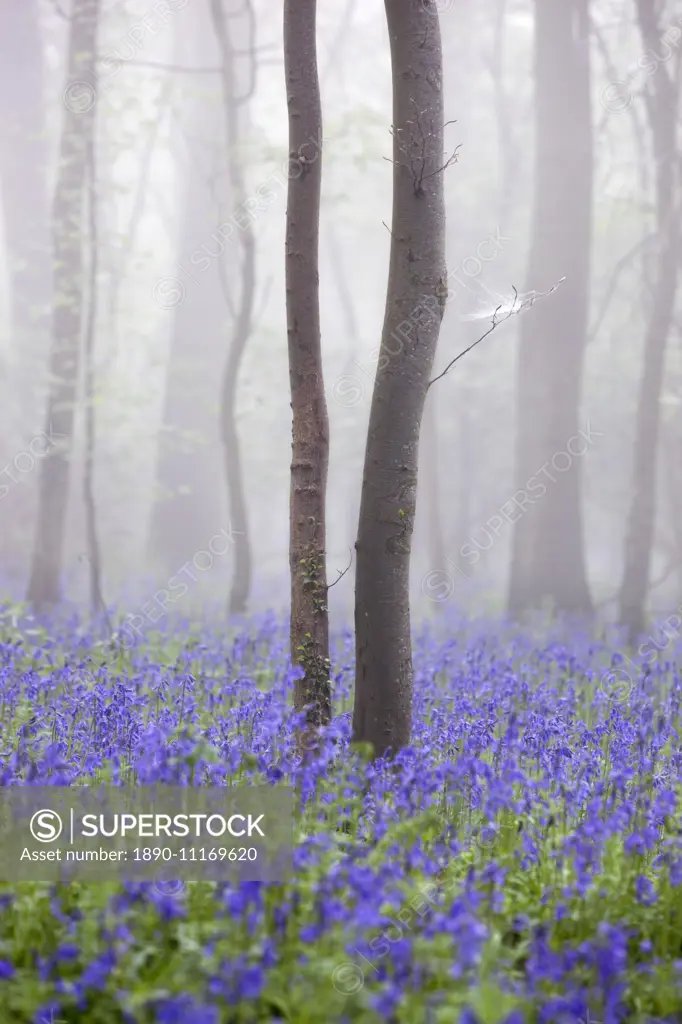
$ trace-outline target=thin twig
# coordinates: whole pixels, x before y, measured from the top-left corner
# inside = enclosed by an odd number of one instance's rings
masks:
[[[327,585],[327,592],[331,589],[344,577],[351,567],[353,558],[352,551],[349,547],[350,559],[349,564],[343,571],[337,570],[338,575],[336,580],[331,584]]]
[[[427,389],[447,374],[452,367],[465,355],[467,354],[493,332],[496,328],[513,314],[513,310],[511,310],[501,319],[497,321],[497,316],[498,310],[503,307],[499,306],[494,313],[490,328],[480,337],[455,357],[437,377],[428,382]],[[516,289],[513,289],[515,296],[517,295]]]
[[[503,308],[501,303],[494,312],[490,328],[480,337],[454,358],[439,375],[427,383],[427,389],[447,374],[456,363],[490,335],[498,326],[508,320],[511,316],[516,315],[529,308],[540,298],[545,297],[553,293],[566,278],[562,278],[546,292],[531,294],[531,297],[525,300],[515,309],[518,296],[517,288],[512,288],[514,298],[510,308],[502,318],[498,319],[499,310]]]

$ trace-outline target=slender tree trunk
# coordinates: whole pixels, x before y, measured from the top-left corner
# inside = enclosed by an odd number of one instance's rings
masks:
[[[656,216],[658,237],[656,275],[649,318],[644,341],[643,369],[640,383],[636,421],[632,489],[625,539],[624,572],[619,599],[619,618],[633,640],[645,630],[645,607],[648,588],[656,509],[656,468],[660,427],[660,397],[664,371],[666,344],[674,312],[681,253],[680,192],[676,186],[680,172],[680,157],[677,146],[677,125],[679,106],[679,79],[680,57],[678,52],[672,72],[662,62],[648,83],[646,102],[656,168]],[[648,51],[661,54],[663,30],[658,23],[653,0],[637,0],[637,10],[642,40]]]
[[[89,274],[88,301],[83,350],[84,372],[85,439],[83,482],[89,574],[89,597],[92,616],[99,610],[106,616],[107,612],[102,593],[102,567],[97,520],[95,489],[96,424],[95,415],[96,380],[95,376],[94,357],[97,317],[97,292],[98,258],[96,150],[95,127],[93,125],[93,135],[88,144],[88,176],[89,254]]]
[[[63,122],[53,208],[54,295],[52,340],[49,363],[50,380],[45,433],[52,433],[59,439],[52,453],[40,463],[39,507],[28,595],[28,600],[36,610],[44,610],[59,600],[70,478],[70,461],[72,449],[75,405],[77,393],[85,285],[83,271],[83,248],[85,195],[88,155],[94,136],[97,79],[95,73],[97,28],[99,13],[99,0],[75,0],[70,23],[69,61],[67,87],[64,93]]]
[[[384,326],[368,429],[357,540],[355,621],[356,635],[356,681],[353,729],[355,741],[371,743],[376,757],[395,752],[410,742],[413,684],[409,592],[410,551],[416,504],[420,426],[446,298],[442,59],[440,28],[436,7],[411,0],[385,0],[391,51],[393,88],[393,206],[390,261]]]
[[[214,183],[224,158],[223,123],[217,79],[212,75],[182,76],[182,101],[172,135],[181,141],[184,150],[182,212],[177,264],[172,272],[170,297],[159,301],[174,311],[158,455],[155,496],[148,541],[150,560],[158,571],[171,576],[218,532],[225,515],[224,490],[219,481],[223,467],[219,418],[219,389],[216,382],[216,368],[224,354],[225,300],[221,286],[220,261],[226,251],[230,260],[237,241],[219,232],[220,214]],[[178,37],[175,60],[183,66],[216,67],[218,63],[214,35],[208,13],[199,5],[191,34]]]
[[[515,189],[519,180],[519,155],[515,129],[519,122],[512,112],[512,99],[506,87],[505,77],[506,63],[506,38],[508,17],[507,0],[496,0],[494,16],[494,31],[491,70],[494,91],[498,154],[499,192],[499,212],[498,216],[500,225],[507,226],[514,209]]]
[[[320,206],[322,121],[316,50],[316,0],[284,0],[284,52],[289,124],[290,167],[286,224],[285,267],[286,304],[291,402],[293,415],[290,514],[291,634],[291,658],[304,671],[295,688],[294,703],[298,712],[307,707],[307,721],[311,730],[331,719],[331,706],[326,559],[326,495],[329,455],[329,427],[322,368],[319,299],[319,210]]]
[[[45,70],[37,0],[0,0],[0,186],[3,210],[4,234],[9,260],[9,286],[13,347],[20,357],[20,371],[14,381],[17,397],[25,421],[33,431],[38,423],[33,417],[42,415],[42,389],[49,334],[49,306],[51,290],[51,269],[48,184],[48,143],[45,120]]]
[[[242,614],[247,611],[252,577],[252,560],[239,435],[236,420],[236,410],[238,375],[247,343],[252,332],[256,277],[256,247],[252,221],[249,217],[238,235],[241,260],[238,301],[233,314],[233,331],[222,382],[221,413],[222,437],[230,516],[230,528],[235,537],[234,552],[235,559],[228,605],[229,615]],[[231,206],[239,210],[247,197],[241,148],[243,137],[240,112],[254,93],[257,67],[254,33],[255,19],[250,0],[246,4],[249,28],[246,53],[248,64],[247,81],[243,94],[239,95],[236,55],[229,26],[231,20],[225,17],[222,0],[211,0],[213,22],[221,54],[223,93],[228,151],[228,169]]]
[[[517,374],[517,432],[515,458],[516,498],[521,491],[527,497],[514,531],[508,608],[514,615],[550,599],[557,611],[591,614],[592,605],[586,577],[582,511],[582,457],[572,456],[567,470],[565,455],[553,461],[559,453],[566,453],[569,441],[577,451],[583,442],[571,440],[585,424],[579,417],[588,311],[592,206],[592,138],[590,88],[588,0],[535,0],[535,193],[527,289],[546,291],[565,276],[566,280],[556,292],[523,315]]]

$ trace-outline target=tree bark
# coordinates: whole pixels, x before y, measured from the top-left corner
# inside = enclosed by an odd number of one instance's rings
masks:
[[[84,203],[89,147],[93,144],[97,93],[97,79],[95,73],[97,28],[99,15],[99,0],[75,0],[71,17],[67,87],[64,93],[64,112],[52,216],[53,274],[54,290],[52,336],[49,364],[50,376],[46,418],[46,432],[60,438],[49,456],[43,459],[40,466],[38,515],[27,601],[38,611],[43,611],[59,601],[70,479],[70,462],[78,381],[85,285],[83,270]]]
[[[593,165],[590,86],[588,0],[535,0],[535,191],[527,289],[545,291],[565,277],[560,289],[523,314],[517,373],[517,432],[515,448],[516,496],[522,492],[528,497],[514,530],[508,603],[511,614],[518,614],[549,599],[557,611],[591,614],[592,606],[586,575],[582,513],[582,457],[572,457],[568,471],[553,469],[553,459],[585,425],[579,418],[583,368],[588,322]]]
[[[256,248],[252,221],[249,216],[238,234],[241,258],[238,302],[233,313],[233,325],[231,341],[223,375],[221,402],[221,427],[230,517],[230,528],[236,539],[234,545],[234,564],[228,606],[230,616],[247,612],[252,576],[252,560],[239,434],[236,419],[236,408],[238,376],[245,349],[252,332],[256,281]],[[231,206],[238,211],[247,198],[243,165],[242,140],[242,119],[240,112],[255,91],[257,63],[254,37],[255,17],[250,1],[246,5],[248,26],[246,45],[246,59],[248,63],[247,83],[240,96],[236,63],[237,57],[230,32],[229,21],[223,11],[223,0],[211,0],[213,22],[221,54],[223,95],[228,151],[228,171]]]
[[[355,620],[356,636],[356,680],[353,728],[354,740],[371,744],[376,757],[395,753],[410,742],[413,686],[409,591],[410,554],[416,503],[420,426],[446,298],[442,59],[440,28],[436,7],[411,0],[385,0],[391,51],[393,90],[393,205],[390,260],[385,316],[367,437],[357,540]]]
[[[320,206],[322,121],[316,49],[316,0],[284,0],[284,52],[288,110],[290,162],[286,224],[285,263],[286,308],[292,417],[292,452],[290,506],[291,658],[303,671],[295,686],[294,703],[297,712],[306,709],[306,720],[310,730],[331,720],[331,706],[326,558],[326,495],[329,455],[329,427],[322,369],[319,298],[319,212]]]
[[[681,253],[680,194],[676,184],[679,174],[680,158],[677,147],[677,132],[680,56],[678,52],[672,74],[663,62],[649,80],[645,96],[656,168],[655,176],[657,244],[656,273],[650,313],[644,340],[644,359],[638,399],[633,466],[632,494],[626,529],[623,578],[619,598],[619,618],[633,641],[645,630],[645,613],[656,512],[656,472],[660,425],[660,398],[664,372],[666,345],[673,317]],[[661,54],[663,30],[659,25],[653,0],[637,0],[637,12],[642,40],[649,53]]]

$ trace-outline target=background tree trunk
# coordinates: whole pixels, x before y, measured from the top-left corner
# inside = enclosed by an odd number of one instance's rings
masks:
[[[372,744],[375,756],[396,752],[410,741],[413,687],[409,592],[410,553],[416,503],[420,426],[446,298],[442,61],[440,29],[436,7],[408,0],[385,0],[391,51],[393,90],[393,206],[389,276],[383,333],[368,427],[357,542],[355,621],[356,635],[356,681],[353,729],[355,740]]]
[[[224,138],[217,76],[205,74],[183,77],[178,86],[182,99],[174,132],[182,158],[185,181],[175,286],[166,304],[174,310],[157,465],[157,484],[148,542],[151,564],[170,577],[218,532],[224,519],[225,504],[220,479],[222,466],[219,427],[219,390],[216,384],[216,368],[224,351],[225,300],[221,286],[219,262],[226,247],[230,255],[236,241],[223,239],[218,231],[220,208],[216,192],[218,171],[224,159]],[[208,13],[199,6],[190,36],[179,36],[176,48],[177,64],[191,67],[218,67],[214,35]]]
[[[250,0],[245,5],[247,28],[241,52],[246,68],[245,81],[239,89],[238,57],[231,33],[230,22],[235,16],[225,17],[222,0],[211,0],[212,15],[222,61],[223,99],[228,150],[229,204],[247,223],[240,226],[238,247],[241,252],[238,299],[232,310],[233,330],[223,376],[221,403],[222,438],[231,530],[235,537],[234,550],[235,557],[227,612],[232,615],[246,613],[251,588],[252,562],[240,442],[236,419],[236,410],[238,375],[247,343],[252,332],[256,282],[256,247],[252,221],[242,207],[248,197],[245,185],[242,122],[246,120],[242,111],[254,93],[256,85],[257,59],[255,49],[255,17]]]
[[[53,208],[54,293],[52,339],[49,364],[50,374],[45,433],[58,439],[53,450],[40,464],[38,515],[28,595],[29,602],[40,612],[59,601],[69,489],[75,406],[77,395],[85,285],[83,270],[84,203],[89,149],[94,143],[95,110],[97,101],[96,52],[99,0],[75,0],[71,16],[67,86],[64,93],[64,113]]]
[[[13,373],[13,391],[25,422],[42,413],[42,386],[49,333],[49,308],[51,289],[51,268],[48,185],[48,145],[45,116],[45,70],[37,0],[26,0],[20,4],[7,0],[0,1],[0,188],[2,200],[5,240],[8,252],[13,350],[19,354],[18,373]],[[37,427],[40,419],[35,419],[32,429]]]
[[[664,371],[666,344],[674,312],[681,251],[681,238],[679,197],[676,193],[680,159],[677,148],[680,52],[675,55],[672,75],[663,62],[648,82],[645,97],[656,165],[655,188],[656,198],[657,264],[650,314],[646,332],[636,420],[632,492],[626,531],[624,557],[624,572],[619,599],[619,618],[633,641],[645,630],[645,613],[655,521],[657,461],[660,426],[660,398]],[[638,19],[643,43],[649,53],[661,54],[663,29],[659,26],[653,0],[637,0]]]
[[[106,619],[107,610],[102,591],[103,569],[100,548],[95,489],[96,437],[96,377],[94,361],[98,306],[97,295],[99,256],[96,140],[96,126],[93,126],[93,137],[89,140],[87,156],[87,193],[89,265],[88,270],[88,299],[83,342],[83,357],[84,371],[83,402],[85,413],[85,428],[83,470],[83,494],[85,511],[90,608],[93,618],[99,610]]]
[[[311,728],[328,722],[331,717],[331,697],[329,675],[329,638],[327,596],[325,507],[329,456],[329,426],[322,370],[319,299],[319,222],[321,179],[322,122],[316,50],[316,0],[284,0],[284,51],[289,123],[289,171],[285,255],[286,309],[292,415],[293,413],[290,524],[291,622],[291,658],[305,673],[296,683],[294,702],[298,712],[308,707],[307,720]]]
[[[6,456],[14,454],[18,423],[23,437],[35,435],[43,421],[50,326],[51,267],[50,212],[48,184],[48,142],[46,129],[45,63],[37,0],[27,0],[19,6],[10,0],[0,0],[0,200],[2,204],[9,304],[8,321],[11,343],[7,358],[0,360],[4,384],[3,399],[3,450]],[[11,502],[12,514],[4,506],[0,546],[4,579],[21,580],[24,587],[30,559],[31,534],[35,513],[35,488],[17,488]]]
[[[561,287],[522,316],[517,375],[517,432],[515,458],[516,488],[523,491],[534,476],[546,487],[544,495],[536,488],[514,530],[509,596],[509,611],[516,614],[550,599],[556,610],[590,614],[592,605],[586,577],[582,512],[582,458],[574,457],[567,472],[551,468],[552,459],[586,423],[580,423],[580,402],[588,316],[593,166],[590,87],[588,0],[535,0],[535,192],[527,290],[546,291],[564,277]]]

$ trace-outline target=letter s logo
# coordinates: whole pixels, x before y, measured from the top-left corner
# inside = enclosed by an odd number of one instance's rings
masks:
[[[40,842],[45,843],[53,842],[58,838],[62,831],[63,825],[61,818],[57,812],[49,809],[43,809],[34,813],[30,821],[29,827],[32,837]]]

